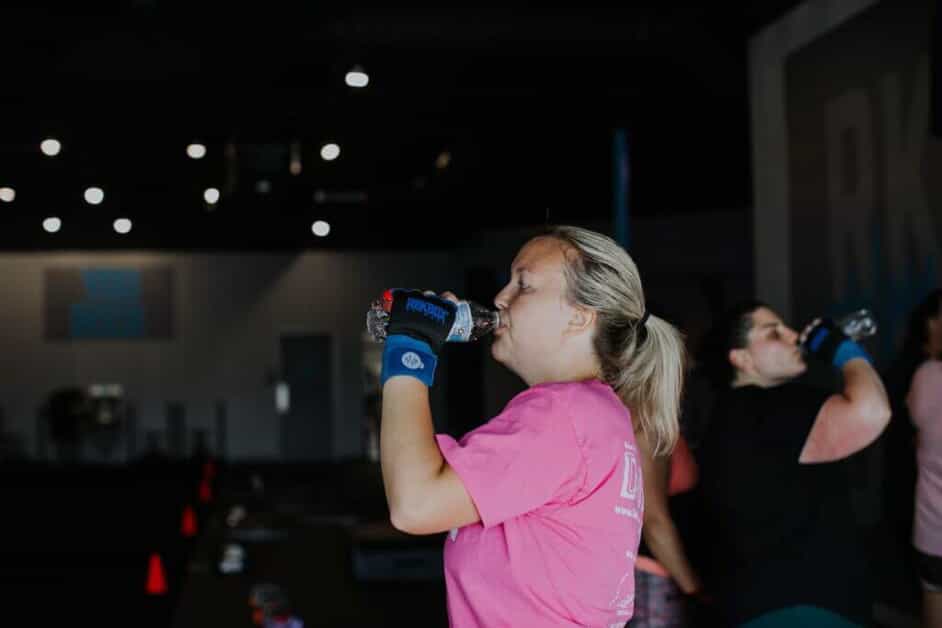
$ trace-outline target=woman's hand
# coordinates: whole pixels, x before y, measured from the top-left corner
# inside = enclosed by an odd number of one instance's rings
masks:
[[[428,344],[433,353],[438,354],[450,333],[456,317],[456,299],[440,297],[429,291],[394,289],[392,293],[393,297],[387,328],[387,336],[405,335]]]
[[[446,291],[439,294],[438,296],[443,299],[450,301],[456,304],[458,304],[460,300],[455,294],[449,291]]]

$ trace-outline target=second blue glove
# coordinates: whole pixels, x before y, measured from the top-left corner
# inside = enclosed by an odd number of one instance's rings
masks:
[[[848,337],[829,319],[824,319],[811,329],[806,338],[804,348],[807,354],[830,363],[837,368],[841,368],[847,362],[856,358],[863,358],[872,364],[872,359],[862,347]]]

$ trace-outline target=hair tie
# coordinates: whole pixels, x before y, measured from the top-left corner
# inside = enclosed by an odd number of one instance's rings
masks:
[[[636,332],[638,336],[638,344],[642,343],[646,340],[647,336],[647,330],[645,325],[649,317],[649,312],[645,310],[642,316],[636,324]]]

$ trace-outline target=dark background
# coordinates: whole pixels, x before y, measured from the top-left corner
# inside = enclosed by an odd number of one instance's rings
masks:
[[[7,249],[75,248],[250,249],[425,247],[462,237],[467,231],[545,222],[574,222],[611,217],[611,143],[616,127],[629,132],[632,170],[631,210],[637,216],[748,208],[750,195],[746,57],[746,37],[797,3],[780,1],[688,5],[642,2],[611,9],[577,5],[545,9],[464,5],[433,8],[354,7],[340,3],[272,3],[245,5],[131,0],[88,4],[64,11],[51,4],[4,5],[0,56],[5,59],[0,124],[0,184],[17,188],[17,202],[6,207],[0,246]],[[69,226],[53,240],[35,226],[37,213],[53,211]],[[344,74],[356,64],[370,73],[370,85],[361,91],[344,85]],[[320,216],[334,225],[329,243],[311,238],[310,222]],[[36,150],[44,137],[57,137],[65,148],[55,160]],[[136,227],[126,238],[115,238],[110,225],[117,216],[131,217]],[[223,200],[210,213],[202,199],[202,189],[211,185],[224,190]],[[182,148],[194,140],[208,145],[208,156],[199,162],[186,158]],[[341,158],[329,163],[318,158],[319,147],[329,140],[341,145]],[[90,184],[105,189],[103,205],[86,206],[81,193]],[[289,145],[300,142],[302,174],[288,174]],[[444,150],[451,154],[448,168],[437,170],[435,160]],[[254,191],[261,178],[272,183],[268,196]],[[234,148],[235,160],[224,159],[227,142]]]

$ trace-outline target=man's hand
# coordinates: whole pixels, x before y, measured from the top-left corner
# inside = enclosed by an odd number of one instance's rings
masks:
[[[849,361],[856,358],[863,358],[872,364],[872,360],[863,348],[848,337],[836,326],[832,320],[827,319],[817,319],[805,328],[800,336],[799,343],[808,356],[824,362],[832,364],[837,368],[841,368]]]

